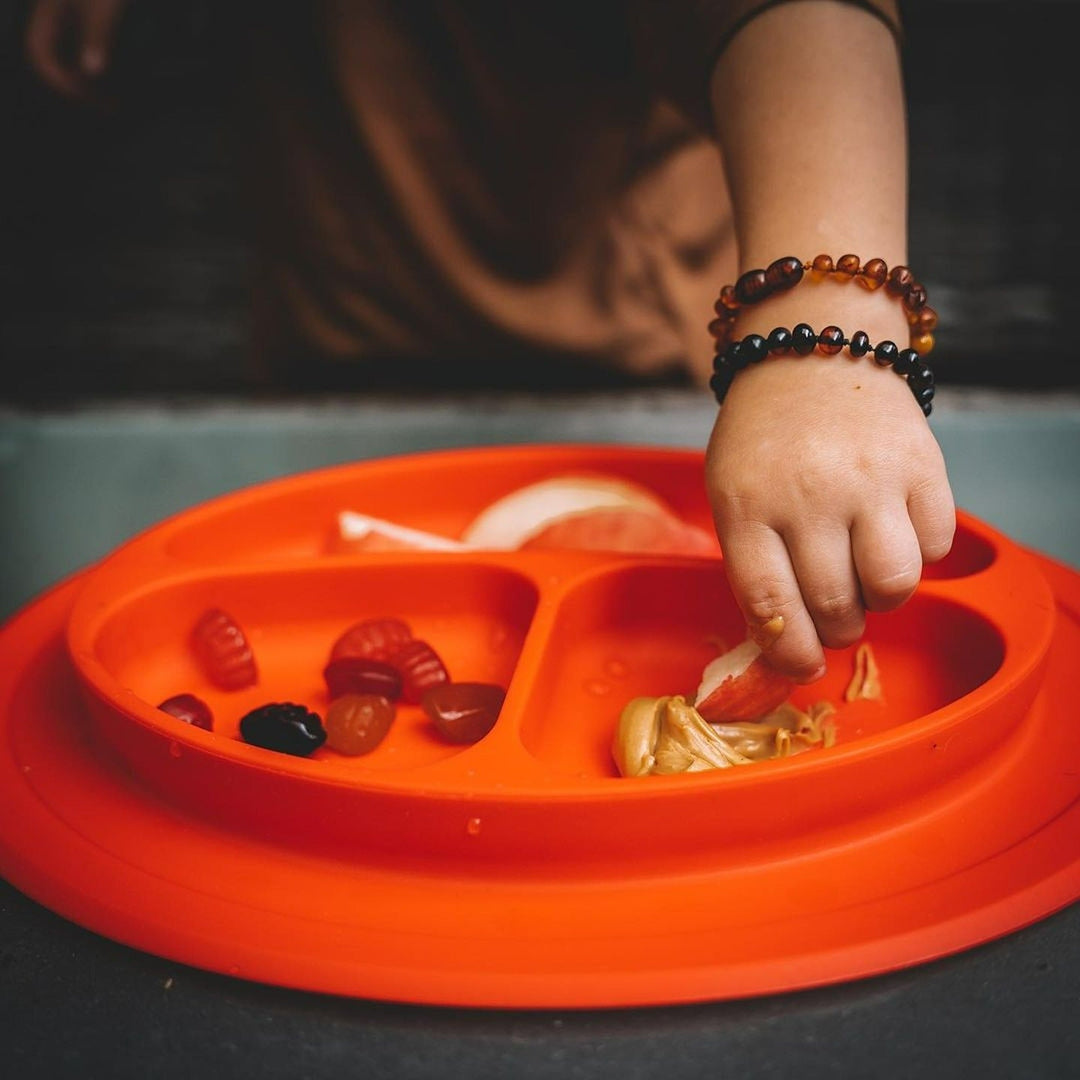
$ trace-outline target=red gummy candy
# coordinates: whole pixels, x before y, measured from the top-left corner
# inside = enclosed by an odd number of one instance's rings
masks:
[[[412,638],[411,628],[403,620],[392,617],[381,617],[361,621],[345,631],[333,645],[330,656],[331,660],[347,657],[359,657],[383,661],[387,661],[398,649]]]
[[[346,694],[373,695],[385,698],[389,701],[396,701],[402,696],[403,676],[397,667],[381,661],[354,656],[346,656],[330,660],[324,669],[323,674],[329,695],[332,700]]]
[[[207,678],[217,686],[226,690],[237,690],[254,685],[257,681],[257,670],[252,649],[242,629],[231,615],[218,608],[212,608],[204,612],[194,627],[191,637],[192,648]]]
[[[213,720],[211,711],[206,703],[194,695],[187,693],[182,693],[171,697],[158,704],[159,709],[188,724],[209,731],[213,730]]]
[[[408,703],[419,704],[427,690],[448,683],[450,679],[446,666],[438,655],[428,643],[419,639],[412,639],[399,648],[391,657],[390,663],[401,672],[403,683],[402,697]]]

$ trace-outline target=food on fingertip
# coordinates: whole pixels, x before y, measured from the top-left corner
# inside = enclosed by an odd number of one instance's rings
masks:
[[[424,711],[432,721],[439,734],[448,741],[458,744],[472,744],[487,735],[494,726],[505,697],[505,691],[499,685],[477,682],[452,682],[431,688],[424,693],[421,704]]]
[[[204,674],[218,688],[232,691],[254,686],[258,679],[257,667],[250,642],[236,619],[224,610],[214,607],[204,611],[190,633],[191,648]]]
[[[157,708],[179,720],[192,726],[208,731],[213,730],[213,715],[208,705],[195,695],[188,693],[181,693],[170,697],[161,702]]]

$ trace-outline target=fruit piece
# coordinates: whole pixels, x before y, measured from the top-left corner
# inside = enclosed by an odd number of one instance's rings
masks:
[[[320,717],[303,706],[288,702],[266,704],[247,713],[240,721],[240,732],[244,741],[263,748],[297,756],[307,756],[325,742],[326,734]]]
[[[461,682],[435,686],[423,695],[422,706],[441,735],[450,742],[461,744],[471,744],[484,737],[494,726],[506,693],[498,685],[474,682]]]
[[[342,511],[338,517],[338,535],[331,545],[334,552],[414,550],[453,551],[466,550],[467,546],[461,542],[449,538],[415,529],[393,522],[352,511]]]
[[[521,549],[561,548],[691,555],[718,554],[719,548],[714,536],[667,513],[650,508],[630,507],[592,509],[564,516],[545,526],[522,543]]]
[[[707,722],[733,722],[757,720],[784,702],[793,691],[795,683],[768,666],[758,645],[750,639],[713,660],[704,669],[695,700],[695,708]]]
[[[349,756],[357,756],[369,753],[377,747],[388,733],[395,716],[394,706],[384,697],[372,694],[346,694],[335,699],[327,711],[324,723],[326,734],[326,745],[339,753]]]
[[[210,708],[204,701],[194,695],[187,693],[182,693],[171,697],[158,704],[159,709],[188,724],[209,731],[213,729],[213,720]]]
[[[330,698],[335,699],[345,694],[373,694],[395,701],[402,695],[403,677],[398,668],[382,661],[354,656],[346,656],[331,660],[322,671]]]
[[[449,682],[450,678],[446,666],[438,655],[428,643],[419,639],[412,639],[399,648],[391,657],[390,662],[401,674],[403,682],[402,697],[408,703],[419,704],[427,690]]]
[[[384,617],[364,620],[353,625],[342,634],[333,645],[330,655],[331,660],[352,656],[367,658],[385,662],[402,645],[413,637],[411,629],[403,620],[392,617]]]
[[[668,513],[666,505],[648,489],[631,481],[609,476],[564,475],[525,485],[496,500],[485,508],[463,532],[462,541],[470,546],[491,549],[516,549],[556,521],[568,515],[604,508],[634,508]]]
[[[257,669],[252,649],[242,629],[233,617],[219,608],[210,608],[201,615],[191,633],[191,646],[206,677],[221,689],[236,690],[254,685],[257,681]]]

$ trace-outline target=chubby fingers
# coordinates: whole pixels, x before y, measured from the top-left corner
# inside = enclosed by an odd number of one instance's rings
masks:
[[[780,634],[765,647],[766,656],[773,667],[798,682],[811,682],[824,672],[824,656],[817,629],[807,609],[787,546],[778,532],[760,522],[743,521],[732,525],[720,533],[720,539],[728,581],[752,635],[778,617],[783,618],[783,628]]]

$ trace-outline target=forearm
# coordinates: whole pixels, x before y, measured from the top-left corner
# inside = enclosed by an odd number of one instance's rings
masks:
[[[831,0],[802,0],[767,9],[740,29],[719,58],[711,85],[714,119],[725,162],[735,218],[741,271],[766,266],[780,256],[795,255],[807,261],[820,253],[882,258],[890,267],[907,262],[907,139],[905,106],[898,51],[893,36],[881,21],[852,5]],[[886,336],[906,347],[907,323],[899,302],[881,289],[871,293],[859,287],[827,281],[820,288],[803,285],[749,308],[739,320],[739,331],[768,333],[771,327],[805,320],[816,328],[832,322],[848,332],[864,328],[874,341]]]

